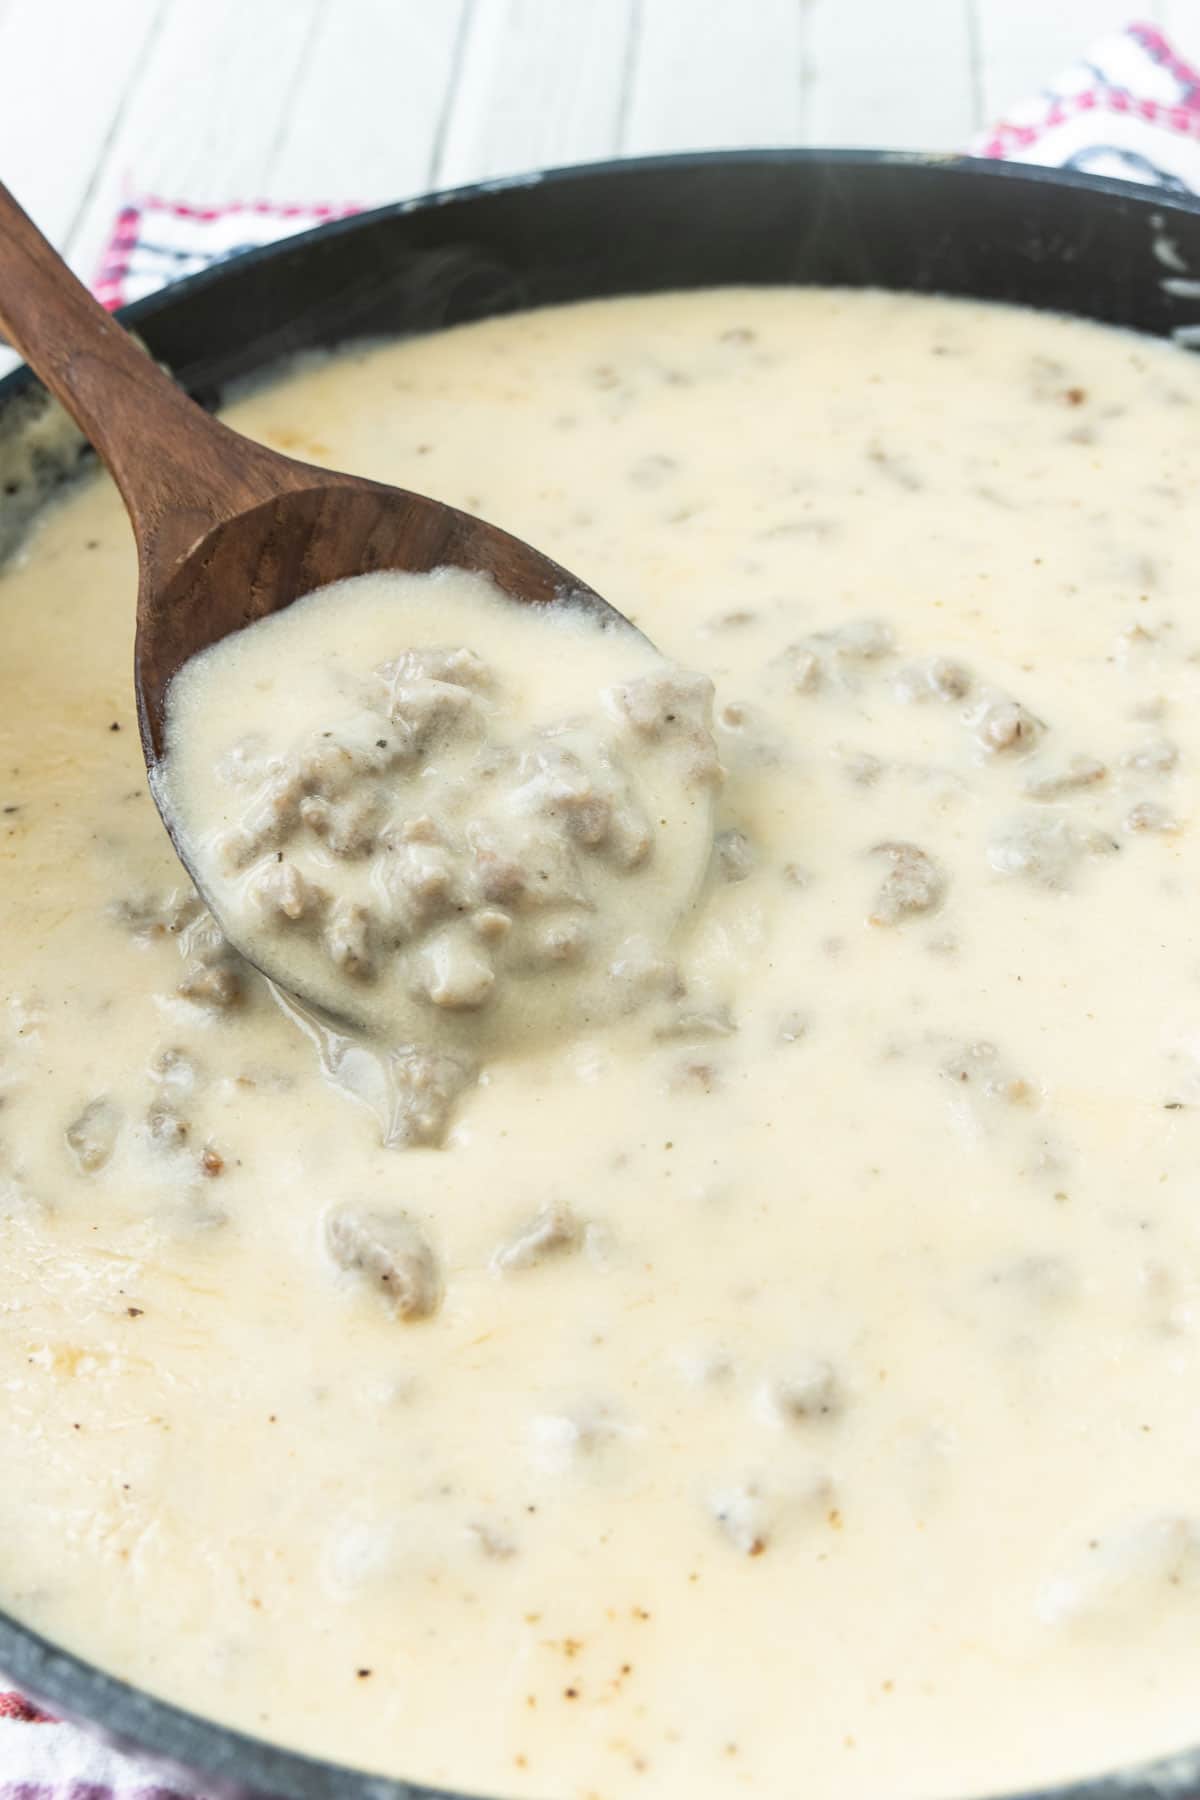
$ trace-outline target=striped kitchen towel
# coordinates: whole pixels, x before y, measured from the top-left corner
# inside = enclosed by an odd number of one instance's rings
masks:
[[[166,1786],[150,1766],[112,1750],[88,1733],[49,1718],[14,1693],[0,1693],[0,1800],[199,1800],[180,1788]]]
[[[254,248],[260,247],[363,209],[353,204],[280,204],[263,201],[202,205],[145,195],[122,206],[92,282],[94,292],[110,310],[145,296],[175,281]]]
[[[1178,55],[1162,32],[1150,24],[1135,23],[1101,40],[1039,93],[1016,105],[972,147],[978,155],[1044,165],[1145,183],[1181,193],[1200,193],[1200,73]]]
[[[1176,191],[1200,193],[1200,77],[1150,24],[1134,24],[1104,39],[1035,96],[1021,102],[971,147],[976,154],[1125,178]],[[352,204],[280,204],[265,202],[204,206],[148,196],[130,200],[120,211],[93,285],[105,304],[113,309],[230,257],[360,209]],[[120,1754],[72,1726],[49,1718],[13,1693],[0,1692],[0,1800],[185,1800],[177,1788],[166,1787],[148,1766]]]

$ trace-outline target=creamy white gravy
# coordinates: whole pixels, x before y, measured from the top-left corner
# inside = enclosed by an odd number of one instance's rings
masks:
[[[639,1015],[498,1063],[452,1102],[399,1056],[381,1057],[286,1008],[224,946],[186,892],[144,786],[130,694],[133,558],[117,497],[99,477],[51,512],[0,589],[0,918],[7,968],[0,1040],[0,1602],[34,1626],[161,1695],[284,1743],[427,1780],[519,1796],[966,1795],[1071,1777],[1195,1739],[1200,1573],[1199,840],[1199,370],[1179,351],[1048,316],[876,294],[733,291],[604,303],[518,317],[331,360],[239,403],[233,422],[283,449],[431,492],[502,522],[590,578],[672,658],[716,681],[720,869],[679,959],[706,1004],[665,1031]]]
[[[392,571],[334,584],[204,651],[178,672],[167,694],[167,753],[155,776],[202,890],[238,949],[290,990],[387,1040],[457,1055],[465,1071],[479,1052],[527,1054],[550,1031],[587,1027],[683,987],[667,950],[689,917],[711,861],[714,793],[722,777],[711,730],[712,681],[669,666],[642,635],[594,607],[518,603],[481,575],[447,567],[422,576]]]

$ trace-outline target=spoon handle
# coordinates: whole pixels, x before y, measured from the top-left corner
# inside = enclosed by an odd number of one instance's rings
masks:
[[[0,327],[86,434],[118,485],[132,519],[142,561],[162,567],[182,555],[211,526],[291,486],[311,484],[312,474],[239,436],[199,408],[87,291],[7,189],[0,183]]]

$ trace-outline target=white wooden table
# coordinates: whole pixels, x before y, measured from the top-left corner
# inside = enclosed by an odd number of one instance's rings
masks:
[[[126,193],[153,193],[205,203],[260,198],[376,203],[459,181],[623,153],[761,143],[958,148],[1003,109],[1080,54],[1096,36],[1138,16],[1166,26],[1184,55],[1200,57],[1200,0],[0,0],[0,172],[85,277],[92,274],[116,209]]]

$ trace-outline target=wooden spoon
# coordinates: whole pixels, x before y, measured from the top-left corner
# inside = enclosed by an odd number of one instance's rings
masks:
[[[580,604],[632,632],[635,628],[586,584],[527,544],[478,518],[418,494],[290,459],[234,432],[197,406],[85,289],[5,188],[0,184],[0,326],[89,438],[122,493],[136,537],[139,563],[135,679],[142,747],[150,775],[164,753],[165,695],[173,675],[196,652],[330,582],[378,569],[423,572],[447,565],[490,575],[509,596],[534,604]],[[163,820],[194,879],[169,815]],[[150,780],[156,803],[163,784]]]

